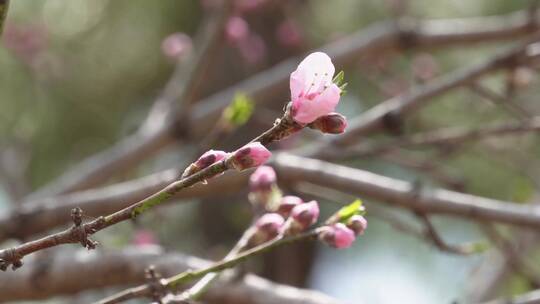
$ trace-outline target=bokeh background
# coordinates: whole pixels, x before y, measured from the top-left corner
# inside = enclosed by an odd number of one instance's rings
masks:
[[[169,78],[180,55],[162,44],[173,33],[184,33],[180,50],[190,53],[188,37],[194,37],[212,6],[212,1],[178,0],[147,1],[143,0],[12,0],[0,47],[0,155],[3,185],[0,189],[0,212],[5,212],[29,193],[41,187],[81,160],[112,145],[120,139],[136,131]],[[386,216],[382,220],[377,214],[388,215],[420,228],[414,216],[376,201],[365,200],[369,210],[373,205],[374,215],[368,214],[369,230],[351,249],[339,251],[317,244],[303,244],[281,249],[247,264],[249,269],[277,281],[319,290],[350,303],[461,303],[475,292],[474,286],[484,279],[477,272],[499,254],[492,249],[468,257],[442,252],[425,241],[393,227]],[[247,9],[237,16],[248,24],[248,39],[240,43],[234,41],[235,28],[220,42],[198,91],[198,98],[208,96],[293,56],[300,57],[309,51],[362,30],[375,23],[405,16],[417,19],[446,19],[501,15],[530,8],[534,1],[480,0],[322,0],[260,1],[251,8],[247,0]],[[450,187],[474,194],[526,204],[535,200],[540,186],[540,143],[534,134],[469,143],[447,152],[434,149],[407,151],[396,159],[372,157],[343,161],[347,165],[431,186]],[[151,243],[172,251],[179,251],[211,259],[220,259],[250,222],[247,190],[220,200],[195,200],[158,209],[135,222],[121,224],[95,237],[108,249]],[[369,58],[357,58],[354,64],[343,67],[349,87],[338,108],[350,118],[381,102],[435,77],[482,60],[512,44],[508,41],[460,47],[385,52]],[[406,134],[452,126],[477,127],[488,123],[514,120],[506,111],[465,87],[440,96],[406,120],[403,128]],[[191,145],[173,145],[124,172],[119,172],[109,183],[131,179],[164,169],[186,165],[198,148],[196,142]],[[256,107],[248,123],[218,145],[230,150],[271,124],[288,98],[288,91],[275,91],[275,105]],[[435,217],[434,222],[449,243],[486,240],[477,223],[453,217]],[[511,93],[514,101],[528,113],[540,112],[539,88],[535,69],[519,70],[518,89]],[[509,273],[492,296],[519,294],[534,287],[522,276]],[[482,80],[484,85],[504,95],[508,92],[509,74],[497,73]],[[91,291],[79,295],[50,299],[49,303],[83,302],[106,295],[103,291]],[[315,136],[307,132],[279,147],[298,146]],[[327,215],[335,209],[335,203],[319,198]],[[430,164],[432,170],[420,170],[409,162]],[[283,184],[284,191],[296,192]]]

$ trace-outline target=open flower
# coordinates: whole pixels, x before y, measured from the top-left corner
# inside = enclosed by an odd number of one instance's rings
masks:
[[[329,56],[321,52],[316,52],[309,55],[301,62],[296,70],[290,75],[290,84],[292,107],[292,115],[294,120],[301,124],[307,124],[312,122],[318,118],[334,111],[339,101],[341,91],[339,87],[332,82],[335,70],[335,68]]]
[[[255,142],[247,144],[234,152],[231,157],[231,163],[234,168],[240,171],[245,169],[259,166],[267,161],[271,157],[271,152],[259,142]]]

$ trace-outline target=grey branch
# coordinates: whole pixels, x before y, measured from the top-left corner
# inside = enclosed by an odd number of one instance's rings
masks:
[[[443,214],[454,215],[477,220],[491,221],[525,227],[540,228],[540,208],[531,206],[501,201],[443,189],[417,189],[412,183],[383,176],[362,170],[334,164],[318,160],[295,156],[288,154],[280,154],[276,158],[274,163],[280,177],[290,182],[301,180],[331,188],[363,198],[369,198],[388,203],[400,207],[419,211],[430,214]]]
[[[27,204],[23,204],[17,209],[8,214],[0,215],[0,242],[6,239],[15,237],[22,239],[64,224],[70,221],[69,212],[74,208],[79,207],[83,209],[88,216],[95,217],[114,212],[127,207],[133,203],[139,201],[160,190],[178,178],[181,174],[181,170],[171,169],[133,180],[105,187],[76,192],[36,201]],[[244,187],[247,181],[247,173],[235,174],[226,173],[225,178],[217,178],[207,185],[196,185],[178,193],[173,199],[185,199],[218,196],[236,191]]]
[[[150,247],[127,248],[119,252],[88,252],[81,250],[74,252],[70,250],[66,253],[56,256],[52,262],[48,261],[46,265],[35,259],[17,272],[5,273],[0,276],[0,301],[33,300],[44,299],[53,296],[74,294],[86,290],[138,284],[144,283],[144,270],[150,265],[155,265],[157,271],[164,275],[169,276],[191,269],[198,269],[208,267],[212,262],[194,257],[170,253],[164,254],[155,248]],[[289,303],[294,304],[339,304],[339,301],[316,291],[300,289],[275,283],[248,273],[244,278],[230,281],[230,276],[225,276],[209,289],[206,299],[211,303],[238,303],[271,304]]]
[[[418,194],[411,183],[362,170],[334,164],[314,159],[300,157],[282,153],[277,155],[271,163],[278,171],[280,179],[293,183],[303,181],[331,188],[360,197],[382,201],[411,210],[417,209],[426,213],[449,214],[469,218],[504,223],[522,227],[540,227],[540,207],[524,205],[506,201],[502,201],[441,189],[422,189]],[[63,196],[46,204],[47,208],[21,216],[13,215],[0,219],[0,227],[4,227],[0,234],[0,239],[5,239],[13,236],[26,237],[61,225],[69,221],[68,210],[74,206],[80,206],[90,214],[94,215],[103,214],[131,204],[130,198],[145,197],[174,178],[172,171],[166,171],[149,177],[104,188],[85,191]],[[213,180],[207,185],[199,185],[181,192],[177,198],[218,195],[240,191],[246,186],[249,172],[227,174]],[[14,231],[17,226],[20,231]]]
[[[411,148],[454,147],[461,144],[494,137],[515,135],[540,132],[540,117],[534,117],[520,122],[508,123],[501,123],[474,128],[464,128],[460,127],[448,128],[421,133],[411,135],[407,137],[380,144],[361,144],[343,149],[327,149],[328,151],[322,152],[325,159],[332,159],[336,158],[343,159],[367,156],[379,156],[386,153],[404,148]]]

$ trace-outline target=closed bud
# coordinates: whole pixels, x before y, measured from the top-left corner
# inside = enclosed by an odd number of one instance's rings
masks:
[[[342,249],[347,248],[351,246],[355,239],[355,234],[353,230],[352,230],[342,223],[337,223],[329,226],[325,226],[323,230],[319,234],[319,239],[325,243],[333,247],[338,249]]]
[[[232,154],[231,159],[231,164],[235,169],[240,171],[246,169],[259,166],[266,162],[271,156],[271,152],[259,142],[254,142],[248,144],[237,150]]]
[[[327,115],[321,116],[308,126],[313,129],[317,129],[324,133],[333,134],[339,134],[344,133],[347,126],[347,121],[346,117],[341,114],[333,112]]]
[[[300,204],[294,207],[291,212],[291,216],[295,225],[304,230],[310,226],[317,222],[319,215],[319,207],[317,201],[311,201],[306,203]]]
[[[227,155],[227,153],[223,151],[209,150],[199,157],[199,159],[193,163],[183,172],[182,177],[183,178],[187,177],[205,168],[210,166],[215,163],[224,159]]]
[[[365,230],[367,229],[368,223],[366,219],[363,216],[359,215],[354,215],[349,219],[347,223],[347,227],[354,231],[354,232],[356,236],[361,235],[363,235]]]
[[[280,214],[284,217],[288,217],[290,214],[293,208],[299,205],[304,203],[302,199],[296,196],[285,196],[281,199],[277,212]]]
[[[269,166],[260,166],[250,177],[249,182],[250,192],[261,191],[271,191],[272,185],[276,183],[276,174],[273,168]]]
[[[255,226],[256,230],[251,240],[250,239],[251,245],[255,245],[260,244],[275,238],[279,235],[281,231],[285,221],[283,217],[276,213],[267,213],[262,216],[256,221]]]

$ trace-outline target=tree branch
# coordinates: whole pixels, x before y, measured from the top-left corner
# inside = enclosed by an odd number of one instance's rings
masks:
[[[414,134],[406,138],[398,139],[388,142],[380,144],[362,144],[344,149],[335,148],[322,153],[325,159],[335,159],[333,158],[346,159],[360,157],[381,155],[401,148],[436,147],[454,147],[465,143],[493,137],[506,136],[519,134],[540,132],[540,117],[537,116],[520,122],[492,124],[493,125],[474,128],[461,128],[463,127],[448,128],[421,133]]]
[[[211,266],[212,262],[189,256],[173,253],[164,254],[151,247],[132,247],[116,252],[92,252],[76,251],[60,252],[55,256],[53,261],[45,264],[35,258],[29,261],[25,267],[17,272],[5,273],[0,276],[0,301],[40,300],[53,296],[75,294],[85,290],[106,288],[144,283],[144,271],[150,265],[155,265],[157,271],[166,276],[192,269],[199,269]],[[225,274],[209,290],[205,299],[212,303],[273,304],[289,303],[294,304],[336,304],[340,302],[316,291],[305,290],[274,283],[251,274],[231,280],[232,274]]]
[[[489,221],[514,225],[522,227],[540,228],[540,208],[510,202],[506,202],[442,189],[424,189],[419,192],[412,183],[383,176],[361,170],[312,159],[282,153],[277,155],[273,164],[280,177],[290,182],[301,180],[334,189],[361,197],[369,198],[381,201],[410,210],[418,210],[430,214],[449,214],[477,220]]]
[[[475,248],[474,244],[462,244],[454,245],[446,243],[442,238],[437,231],[435,227],[427,215],[423,213],[419,212],[415,212],[416,216],[420,219],[423,224],[425,228],[423,235],[426,239],[436,247],[442,251],[454,254],[467,255],[474,254],[478,252]]]
[[[20,205],[9,213],[0,215],[0,242],[10,238],[26,239],[31,236],[69,222],[68,213],[74,208],[79,207],[84,210],[86,215],[94,217],[114,212],[127,207],[134,203],[143,199],[165,187],[176,180],[183,172],[178,169],[170,169],[133,180],[104,187],[71,193],[35,201]],[[234,193],[245,187],[247,180],[247,172],[241,172],[234,174],[226,174],[224,178],[217,178],[207,185],[197,184],[174,195],[172,199],[183,199],[213,197]]]
[[[173,291],[186,284],[203,277],[208,274],[222,271],[233,267],[249,258],[263,253],[280,246],[302,240],[312,239],[316,237],[320,231],[319,228],[296,235],[278,238],[249,249],[222,261],[214,263],[213,265],[197,270],[188,270],[171,277],[162,281],[163,287]],[[129,299],[134,295],[138,297],[145,296],[149,296],[152,288],[147,284],[128,289],[95,303],[98,304],[108,304],[119,303]]]
[[[37,240],[24,243],[14,247],[6,249],[0,251],[0,270],[6,270],[9,265],[12,265],[13,270],[22,266],[22,258],[27,255],[45,249],[63,244],[80,243],[89,249],[93,249],[96,243],[87,237],[99,231],[121,222],[135,218],[141,214],[171,198],[177,193],[184,189],[222,173],[231,168],[233,168],[232,163],[233,157],[227,157],[189,176],[185,177],[173,182],[164,188],[148,197],[125,208],[106,216],[101,216],[94,220],[83,225],[80,220],[76,221],[74,219],[75,226],[60,232],[49,235]],[[288,108],[280,120],[272,127],[251,141],[258,141],[263,145],[267,145],[272,142],[279,140],[288,135],[291,130],[298,131],[297,125],[292,119]]]

